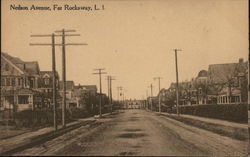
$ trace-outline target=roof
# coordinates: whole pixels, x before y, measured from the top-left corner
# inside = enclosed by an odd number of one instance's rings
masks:
[[[73,90],[74,88],[74,81],[66,81],[66,90]],[[63,83],[61,80],[59,83],[59,89],[62,90],[62,87]]]
[[[228,82],[228,80],[235,76],[237,76],[239,72],[243,71],[244,72],[246,71],[247,67],[247,62],[241,64],[237,63],[219,64],[215,64],[209,65],[208,71],[209,79],[214,83],[223,83]]]
[[[208,72],[206,70],[202,70],[198,73],[198,77],[207,77],[208,73],[207,75]]]
[[[74,87],[77,89],[79,89],[92,90],[97,91],[97,86],[95,85],[79,85]]]
[[[40,71],[40,76],[44,76],[46,74],[50,76],[51,77],[53,77],[53,72],[51,71]],[[57,71],[56,72],[56,76],[59,77],[59,75]]]
[[[27,73],[32,75],[35,74],[39,74],[40,68],[39,70],[39,65],[37,61],[32,61],[34,62],[26,62],[24,63],[25,67],[24,65],[23,70]]]
[[[7,54],[8,53],[1,52],[1,56],[2,55],[6,58],[13,63],[17,64],[18,63],[23,63],[25,62],[21,60],[21,59],[17,57],[13,57]]]
[[[21,60],[20,58],[11,56],[9,54],[1,52],[1,55],[5,57],[7,60],[13,64],[18,68],[24,73],[26,73],[32,75],[39,74],[40,69],[39,66],[38,62],[37,61],[27,62]]]

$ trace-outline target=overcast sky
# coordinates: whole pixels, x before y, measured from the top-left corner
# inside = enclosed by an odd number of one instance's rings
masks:
[[[247,0],[218,0],[214,1],[204,0],[149,0],[145,0],[98,1],[29,1],[2,0],[1,18],[2,22],[1,32],[2,52],[6,52],[11,55],[18,57],[25,61],[39,61],[40,70],[51,70],[51,47],[41,47],[29,46],[29,43],[48,43],[52,40],[49,38],[31,38],[30,34],[49,34],[55,31],[63,28],[68,29],[74,29],[82,35],[79,37],[66,37],[66,42],[88,43],[88,46],[76,46],[66,47],[67,65],[67,80],[72,80],[77,84],[81,84],[86,85],[95,84],[99,87],[99,77],[92,74],[94,68],[105,68],[109,75],[115,76],[116,80],[113,83],[113,96],[117,100],[117,86],[122,86],[126,91],[126,98],[145,98],[146,90],[151,91],[148,87],[152,82],[154,86],[152,94],[156,95],[158,91],[158,83],[152,79],[157,76],[163,77],[161,84],[162,88],[168,88],[171,82],[175,82],[175,64],[173,48],[179,48],[184,50],[178,53],[179,81],[189,80],[193,77],[196,77],[198,72],[203,69],[207,70],[209,64],[226,63],[238,62],[238,58],[243,58],[246,62],[248,54],[248,4]],[[67,4],[72,5],[83,6],[104,5],[105,10],[93,11],[69,11],[65,10],[59,11],[10,10],[10,4],[25,6],[29,7],[33,4],[39,6],[49,6],[52,8],[54,3],[60,6]],[[61,47],[56,47],[57,69],[61,77]],[[103,92],[107,91],[107,81],[103,78]],[[62,42],[59,37],[56,42]]]

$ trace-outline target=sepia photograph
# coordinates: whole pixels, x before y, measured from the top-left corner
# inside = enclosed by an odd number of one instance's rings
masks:
[[[218,0],[214,1],[206,0],[1,0],[1,61],[0,142],[0,156],[217,156],[250,156],[249,133],[250,129],[249,52],[249,41],[248,0]]]

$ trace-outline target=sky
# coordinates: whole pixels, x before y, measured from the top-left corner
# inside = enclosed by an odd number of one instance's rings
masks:
[[[66,42],[70,43],[87,43],[87,46],[66,46],[66,76],[67,80],[73,80],[76,84],[91,85],[95,84],[99,88],[99,77],[93,74],[95,68],[105,68],[105,72],[117,79],[112,82],[113,96],[117,100],[117,87],[122,86],[125,92],[125,98],[140,99],[145,98],[146,92],[150,93],[150,84],[153,83],[153,95],[157,94],[159,89],[157,81],[152,78],[162,76],[161,84],[161,88],[168,88],[171,82],[176,82],[175,67],[175,58],[173,49],[177,48],[183,50],[178,53],[178,61],[179,81],[185,81],[197,76],[200,70],[208,70],[209,64],[214,64],[238,62],[239,58],[244,58],[245,62],[248,57],[248,0],[218,0],[214,1],[204,0],[123,0],[115,1],[111,0],[97,1],[93,0],[89,1],[81,1],[45,0],[41,1],[37,0],[1,0],[1,51],[13,56],[18,57],[25,61],[39,61],[40,70],[51,70],[51,47],[47,46],[30,46],[29,43],[51,43],[51,38],[33,38],[29,35],[36,34],[52,34],[55,30],[68,29],[73,29],[82,36],[66,37]],[[11,10],[9,5],[33,6],[47,6],[53,8],[54,3],[59,6],[70,5],[97,7],[104,5],[104,10],[94,10],[90,11],[82,10],[25,10]],[[61,47],[56,47],[56,68],[61,77],[62,62]],[[107,84],[106,75],[103,75],[102,84],[103,92],[107,94]],[[61,44],[61,38],[57,38],[56,42]]]

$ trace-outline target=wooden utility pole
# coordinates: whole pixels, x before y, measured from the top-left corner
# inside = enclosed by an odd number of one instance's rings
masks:
[[[179,115],[179,92],[178,77],[178,67],[177,52],[179,51],[183,51],[180,49],[174,49],[175,54],[175,58],[176,70],[176,101],[177,111],[177,115]]]
[[[122,87],[120,86],[117,87],[118,93],[118,102],[120,106],[120,90],[122,90]]]
[[[112,80],[116,80],[111,76],[109,76],[109,92],[110,96],[109,94],[110,98],[111,111],[111,115],[113,110],[113,105],[112,92]]]
[[[53,119],[54,123],[54,128],[56,132],[57,128],[57,116],[56,112],[57,108],[56,93],[57,93],[56,88],[56,69],[55,52],[55,34],[53,33],[50,35],[31,35],[31,37],[51,37],[52,39],[52,43],[44,46],[51,46],[52,48],[52,66],[53,82],[53,88],[52,86],[53,94],[52,102],[53,104],[53,111],[54,117],[53,115],[54,121]],[[29,44],[32,46],[42,46],[39,44]]]
[[[108,93],[108,100],[110,104],[110,76],[107,76],[106,81],[107,79],[107,83],[108,87],[107,85],[108,89],[107,87]]]
[[[148,100],[147,101],[148,97],[148,90],[146,90],[146,109],[149,109]]]
[[[150,103],[151,105],[151,111],[153,111],[153,106],[152,108],[153,104],[152,100],[153,94],[153,87],[152,82],[149,87],[150,87],[151,91]]]
[[[98,74],[99,75],[100,89],[99,103],[100,101],[99,106],[99,115],[101,119],[102,116],[102,110],[101,112],[102,108],[102,84],[101,79],[102,81],[101,76],[103,74],[108,74],[106,72],[102,72],[102,70],[106,70],[104,68],[101,68],[97,69],[93,69],[99,72],[97,73],[92,73],[94,74]]]
[[[65,41],[65,36],[80,36],[80,34],[65,34],[65,32],[77,32],[74,30],[67,30],[64,29],[55,31],[57,33],[61,33],[62,39],[62,45],[61,43],[62,49],[62,88],[63,92],[62,101],[62,126],[65,127],[66,127],[66,117],[65,113],[66,109],[66,46],[69,45],[88,45],[84,43],[85,44],[79,43],[74,43],[66,44]]]
[[[55,83],[56,77],[56,72],[55,55],[55,46],[61,46],[65,47],[67,44],[68,46],[73,45],[88,45],[85,43],[69,43],[65,44],[65,40],[63,38],[63,40],[62,44],[56,44],[55,41],[55,37],[60,37],[64,38],[65,36],[80,36],[80,34],[65,34],[63,33],[60,35],[52,33],[53,34],[35,35],[31,35],[31,37],[51,37],[52,39],[52,43],[30,43],[30,46],[52,46],[52,63],[53,81],[53,95],[54,113],[54,126],[56,131],[57,129],[57,125],[56,106],[57,102],[56,104],[56,81]],[[65,111],[63,108],[63,112],[62,115],[63,115],[62,119],[63,127],[65,127]],[[64,68],[65,66],[65,60],[64,58],[63,66]],[[66,30],[69,31],[75,31],[73,30]],[[65,53],[65,48],[64,49],[64,55]],[[63,94],[65,95],[65,90]],[[56,31],[59,32],[61,31]],[[65,59],[65,54],[64,57]],[[62,75],[65,76],[67,75]],[[64,100],[65,102],[65,99]]]
[[[158,79],[159,91],[159,95],[158,99],[159,103],[159,113],[161,113],[161,102],[160,89],[161,89],[160,84],[160,80],[163,78],[159,77],[155,77],[154,80]]]

